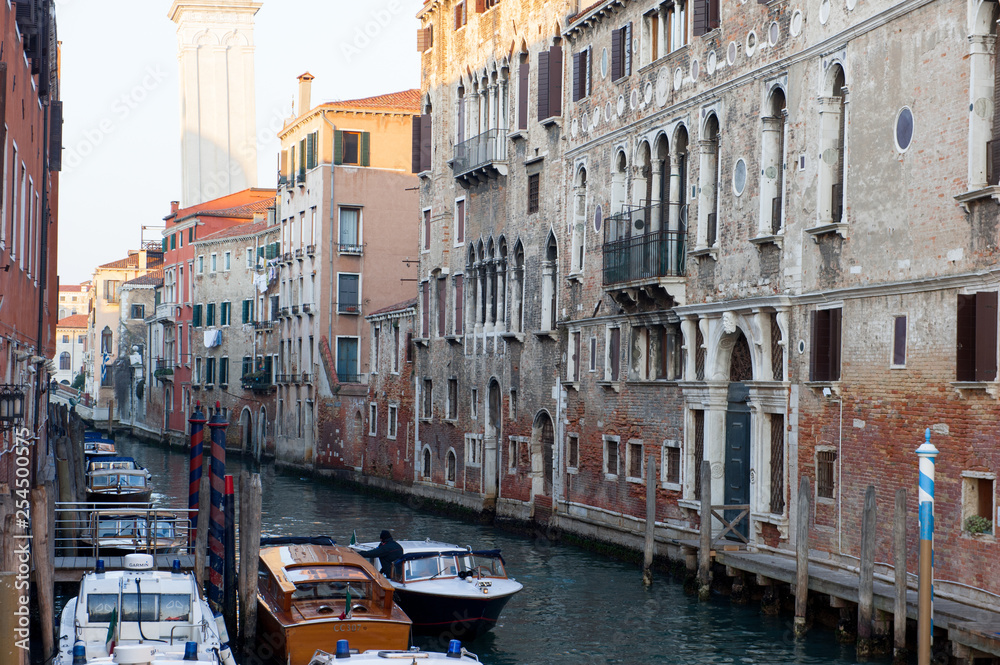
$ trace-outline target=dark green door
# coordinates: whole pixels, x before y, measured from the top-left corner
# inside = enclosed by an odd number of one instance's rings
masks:
[[[746,505],[750,503],[750,410],[747,401],[749,394],[747,386],[742,383],[732,383],[729,387],[729,401],[726,420],[725,476],[724,505]],[[735,529],[745,537],[749,538],[748,519],[744,518]],[[730,521],[735,520],[742,510],[725,510],[725,520]],[[730,532],[727,537],[735,538]]]

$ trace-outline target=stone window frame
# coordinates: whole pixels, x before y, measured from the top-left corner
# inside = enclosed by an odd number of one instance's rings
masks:
[[[998,509],[996,496],[997,484],[997,474],[993,472],[973,471],[962,471],[961,476],[962,486],[960,510],[962,515],[959,527],[961,533],[966,536],[970,534],[966,529],[966,520],[973,515],[982,515],[978,508],[978,494],[980,489],[981,481],[989,481],[992,486],[992,497],[990,515],[990,519],[993,528],[988,532],[984,532],[984,537],[994,538],[997,532],[997,525]],[[975,490],[975,499],[973,499],[973,490]],[[976,505],[972,504],[974,500]]]
[[[838,492],[840,491],[839,484],[840,480],[838,472],[839,455],[836,446],[826,445],[821,445],[815,447],[814,456],[814,463],[817,476],[815,486],[813,493],[817,504],[834,505],[837,500]],[[834,453],[835,457],[832,461],[832,489],[830,497],[821,497],[819,494],[820,487],[819,480],[819,466],[820,462],[819,457],[820,453]]]
[[[619,445],[621,441],[621,437],[616,435],[608,435],[606,434],[602,436],[602,448],[603,460],[602,467],[604,474],[604,479],[610,481],[617,481],[620,474],[621,460]],[[614,473],[609,471],[609,459],[608,450],[611,443],[615,444],[616,454],[616,465]]]
[[[645,484],[646,463],[644,441],[641,439],[631,438],[626,442],[625,457],[625,467],[624,469],[627,482],[641,485]],[[635,476],[631,475],[632,464],[633,460],[633,448],[637,446],[639,450],[639,475]]]
[[[218,272],[218,252],[210,252],[209,271],[211,275]]]
[[[369,419],[368,436],[373,437],[377,436],[378,406],[378,402],[369,402]]]
[[[433,476],[433,455],[430,447],[428,444],[424,444],[421,450],[420,465],[420,478],[425,481],[430,482]]]
[[[458,463],[457,454],[453,447],[449,447],[445,457],[445,484],[451,487],[455,487],[457,480]]]
[[[664,439],[661,445],[661,457],[660,484],[663,489],[675,491],[682,491],[684,486],[684,460],[683,441],[678,439]],[[668,473],[670,469],[668,462],[668,450],[678,450],[677,469],[677,473],[678,483],[673,483],[668,481]]]
[[[474,433],[467,433],[464,435],[465,449],[465,466],[469,468],[480,468],[482,465],[482,455],[483,435]]]
[[[575,475],[575,474],[579,473],[579,466],[580,462],[579,453],[579,446],[580,434],[577,432],[567,432],[566,453],[566,473]],[[575,443],[577,452],[576,457],[576,466],[569,465],[572,458],[570,452],[574,443]]]
[[[470,419],[474,421],[478,419],[478,387],[471,387],[470,408]]]
[[[398,418],[399,402],[389,402],[387,409],[387,438],[391,440],[396,440],[398,433]]]

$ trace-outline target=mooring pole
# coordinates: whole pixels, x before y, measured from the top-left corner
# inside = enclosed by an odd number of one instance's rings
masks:
[[[868,486],[865,495],[861,534],[861,556],[859,570],[859,599],[857,633],[858,637],[857,654],[859,660],[865,660],[873,653],[874,585],[874,571],[876,539],[876,491],[874,486]]]
[[[803,637],[807,631],[807,617],[809,574],[808,570],[809,526],[811,495],[811,488],[809,478],[803,475],[800,482],[798,497],[796,523],[796,578],[795,601],[794,632],[795,637]]]
[[[925,442],[916,450],[919,460],[919,512],[920,534],[918,603],[918,665],[931,665],[931,656],[933,621],[933,553],[935,460],[939,452],[930,441],[930,428],[925,430]]]
[[[241,472],[240,485],[240,531],[239,535],[240,545],[239,588],[239,614],[241,626],[240,637],[243,652],[248,662],[253,650],[256,632],[256,620],[257,604],[256,600],[261,524],[261,483],[260,474],[251,474],[245,470]]]
[[[208,423],[211,433],[211,451],[212,455],[211,474],[211,500],[209,536],[209,588],[208,601],[214,612],[224,614],[224,596],[225,519],[224,510],[225,480],[225,441],[227,424],[222,415],[220,406],[217,401],[215,410]]]
[[[196,512],[199,507],[199,501],[203,462],[203,449],[204,427],[207,421],[198,401],[195,410],[189,419],[190,429],[189,503],[189,519],[192,519],[192,525],[189,531],[189,547],[193,553],[197,538],[197,523]]]
[[[644,560],[643,565],[643,583],[647,586],[652,585],[652,568],[655,551],[655,526],[656,504],[656,488],[655,477],[656,467],[655,458],[652,454],[648,456],[646,483],[646,514]]]
[[[906,508],[907,492],[903,488],[897,490],[895,498],[894,539],[894,578],[895,582],[894,607],[894,662],[901,660],[905,662],[907,652],[906,645],[906,636],[907,608],[906,597],[907,585],[906,520]]]
[[[238,635],[236,591],[237,587],[236,570],[235,502],[234,485],[234,476],[226,474],[225,479],[224,510],[225,528],[223,605],[228,634],[234,637]]]
[[[703,460],[700,467],[701,481],[700,530],[700,540],[698,558],[698,590],[699,598],[704,601],[709,600],[711,589],[711,555],[712,533],[712,519],[711,506],[712,502],[711,479],[711,465],[709,461]]]

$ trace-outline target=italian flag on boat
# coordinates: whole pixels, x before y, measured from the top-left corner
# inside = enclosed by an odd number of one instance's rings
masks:
[[[338,617],[341,620],[346,620],[351,618],[351,601],[350,588],[348,584],[346,595],[345,604],[345,609],[343,613]]]
[[[106,647],[108,655],[111,656],[114,650],[116,642],[115,637],[118,619],[118,611],[116,606],[112,612],[111,621],[110,619],[106,642]]]

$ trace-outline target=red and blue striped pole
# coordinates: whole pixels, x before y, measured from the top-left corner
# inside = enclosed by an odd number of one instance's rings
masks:
[[[225,475],[224,509],[225,529],[224,584],[223,597],[224,615],[228,630],[231,635],[236,635],[238,631],[237,620],[237,583],[235,551],[236,547],[235,524],[235,503],[234,480],[233,475]]]
[[[200,493],[200,485],[202,476],[204,427],[206,420],[205,414],[200,410],[200,401],[196,403],[196,408],[189,419],[190,429],[190,462],[189,485],[189,516],[191,523],[189,530],[189,550],[193,552],[197,537],[197,511],[199,507]]]
[[[939,452],[930,441],[930,429],[925,430],[925,441],[916,451],[919,458],[919,519],[920,525],[918,595],[918,665],[930,665],[933,628],[933,549],[935,460]]]
[[[225,447],[227,422],[223,418],[219,402],[217,402],[215,410],[208,423],[211,434],[211,502],[209,536],[209,565],[210,569],[208,598],[210,606],[216,614],[223,614],[225,535],[224,501],[225,491]]]

